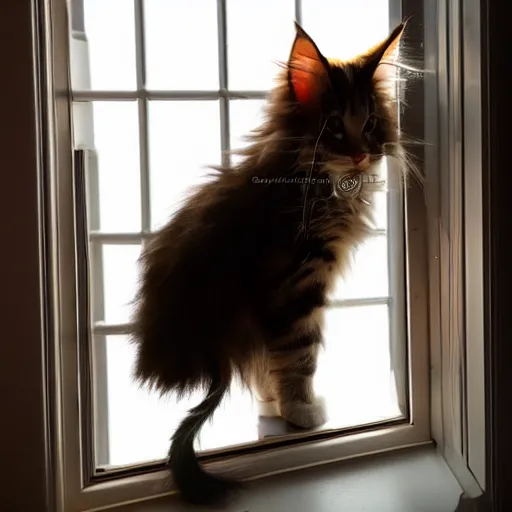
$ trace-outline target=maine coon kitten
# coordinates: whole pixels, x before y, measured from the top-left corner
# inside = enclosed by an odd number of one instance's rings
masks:
[[[136,304],[134,340],[138,347],[135,375],[142,382],[163,393],[173,391],[182,395],[201,386],[208,390],[205,399],[183,420],[173,437],[169,455],[174,480],[183,497],[192,503],[213,504],[225,498],[235,482],[219,479],[201,469],[192,445],[203,424],[210,418],[229,389],[234,376],[239,376],[264,401],[273,401],[284,419],[303,428],[315,427],[326,421],[324,410],[314,395],[312,383],[322,338],[322,323],[326,298],[336,278],[346,267],[352,253],[368,234],[375,184],[363,179],[374,172],[376,163],[386,154],[398,154],[400,146],[395,107],[393,65],[385,64],[395,60],[405,24],[401,24],[380,44],[349,62],[327,60],[304,30],[296,24],[296,36],[287,65],[269,99],[266,122],[255,134],[242,162],[229,169],[219,169],[213,181],[196,189],[169,223],[154,236],[141,256],[142,272]],[[360,188],[352,192],[343,189],[342,178],[359,178]]]

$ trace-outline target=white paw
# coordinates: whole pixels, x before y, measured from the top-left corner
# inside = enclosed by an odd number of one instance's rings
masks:
[[[309,404],[301,402],[295,402],[284,404],[281,408],[281,414],[284,419],[297,426],[304,428],[312,428],[317,427],[325,423],[327,418],[325,407],[325,403],[323,399],[318,396],[313,404]]]

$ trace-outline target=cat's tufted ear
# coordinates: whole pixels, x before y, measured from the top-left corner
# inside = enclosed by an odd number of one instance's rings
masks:
[[[295,22],[296,35],[290,55],[288,63],[288,77],[290,85],[298,102],[303,106],[310,107],[318,103],[322,94],[326,88],[329,80],[328,73],[328,65],[327,61],[320,52],[316,45],[307,33]]]
[[[383,87],[388,88],[392,91],[396,78],[397,69],[396,64],[398,60],[399,56],[400,43],[406,27],[408,19],[395,28],[390,34],[388,38],[370,50],[367,55],[367,65],[369,70],[372,75],[374,81]]]

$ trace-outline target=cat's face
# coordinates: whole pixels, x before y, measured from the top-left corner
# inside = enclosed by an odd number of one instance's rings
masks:
[[[386,40],[364,54],[350,61],[344,62],[329,60],[322,55],[313,41],[301,28],[297,26],[297,35],[290,55],[288,77],[292,99],[297,102],[297,108],[304,122],[300,123],[304,135],[313,138],[323,152],[335,156],[348,167],[364,169],[368,168],[371,162],[380,159],[397,139],[397,128],[393,110],[396,67],[385,63],[395,60],[399,41],[405,25],[399,25]]]

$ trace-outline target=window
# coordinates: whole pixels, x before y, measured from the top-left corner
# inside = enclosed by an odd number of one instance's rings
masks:
[[[67,384],[74,381],[80,405],[77,417],[72,410],[73,386],[62,391],[67,408],[63,431],[69,443],[68,457],[80,463],[81,473],[71,470],[66,475],[74,511],[165,493],[162,472],[147,472],[161,468],[173,429],[199,396],[178,403],[172,396],[163,401],[142,390],[129,380],[134,353],[125,336],[130,319],[129,301],[133,298],[137,276],[137,259],[147,238],[171,216],[187,188],[204,180],[205,167],[229,158],[225,151],[243,145],[243,135],[258,124],[261,107],[277,70],[275,60],[286,60],[293,40],[293,19],[297,19],[316,41],[324,54],[343,58],[363,51],[386,36],[403,15],[398,0],[372,0],[371,8],[347,1],[313,0],[250,3],[239,0],[200,0],[196,2],[156,0],[68,0],[69,51],[72,135],[68,146],[75,149],[75,238],[70,237],[68,250],[76,254],[77,287],[66,292],[78,300],[77,358],[65,353],[63,364]],[[259,418],[254,401],[235,385],[230,398],[217,412],[211,425],[203,429],[198,447],[213,471],[227,471],[239,476],[250,476],[429,441],[428,368],[425,225],[418,184],[411,183],[406,191],[399,186],[390,161],[385,163],[389,192],[378,199],[378,225],[374,235],[356,255],[353,274],[340,281],[327,315],[326,346],[316,378],[317,391],[326,398],[330,422],[313,432],[295,432],[278,419]],[[407,127],[407,116],[423,119],[423,99],[417,93],[402,122]],[[73,189],[68,181],[67,196],[61,199],[71,211]],[[200,147],[192,141],[199,126],[204,136]],[[364,18],[363,30],[353,22]],[[220,454],[227,457],[227,463],[217,459]]]
[[[314,432],[306,440],[301,436],[271,436],[241,447],[226,447],[221,459],[212,451],[202,456],[211,471],[251,478],[434,440],[469,497],[482,495],[497,507],[503,501],[507,452],[506,407],[506,316],[509,292],[506,277],[508,252],[503,242],[508,216],[500,215],[507,200],[504,165],[506,130],[499,129],[507,114],[496,107],[506,90],[496,49],[502,49],[506,22],[499,9],[489,10],[486,0],[425,2],[406,0],[389,2],[390,21],[413,15],[410,46],[418,57],[424,49],[426,74],[406,92],[408,108],[400,121],[407,133],[427,143],[414,149],[426,177],[424,191],[411,182],[402,202],[388,198],[388,219],[402,219],[405,226],[404,264],[392,268],[406,268],[406,372],[394,372],[405,381],[406,418],[397,421]],[[1,253],[5,304],[0,313],[5,336],[0,361],[5,417],[1,424],[9,443],[1,458],[9,469],[3,476],[0,501],[9,509],[78,512],[119,508],[119,504],[149,499],[170,492],[159,461],[110,466],[104,430],[93,428],[93,420],[107,423],[100,413],[111,412],[96,399],[107,395],[105,363],[90,328],[121,330],[115,318],[120,310],[110,308],[109,324],[98,324],[94,313],[99,301],[89,301],[87,283],[104,285],[91,252],[103,245],[94,241],[94,214],[85,222],[83,201],[102,197],[90,195],[101,155],[98,138],[86,142],[87,122],[98,119],[79,112],[115,99],[114,104],[135,104],[138,116],[133,137],[139,160],[144,158],[142,128],[135,74],[123,71],[125,55],[137,55],[138,29],[124,38],[122,27],[140,28],[131,9],[129,23],[113,7],[102,20],[110,24],[111,43],[118,51],[101,72],[106,76],[113,62],[117,64],[117,86],[70,90],[69,64],[74,77],[89,70],[83,35],[83,6],[73,0],[41,0],[17,3],[10,16],[1,18],[13,44],[0,47],[5,75],[3,96],[13,100],[4,102],[2,168],[17,170],[5,175],[5,186],[1,187],[5,240],[17,240]],[[111,227],[100,225],[99,233],[113,236],[107,246],[140,245],[142,228],[128,225],[141,220],[140,208],[126,208]],[[219,93],[206,79],[201,89],[182,84],[180,95]],[[244,99],[229,104],[230,126],[234,131],[233,104],[263,99],[252,91],[244,91]],[[304,1],[297,12],[311,32],[315,30]],[[170,85],[153,86],[142,94],[168,94]],[[334,11],[324,4],[326,24],[335,18]],[[390,226],[386,237],[390,242],[400,231]],[[130,199],[136,202],[147,196],[142,188]],[[403,218],[389,210],[403,203]],[[87,152],[72,153],[84,139]],[[133,184],[143,167],[131,168]],[[108,296],[93,289],[91,298]],[[232,137],[221,131],[221,144]],[[83,177],[90,190],[84,196]],[[131,6],[141,13],[140,3]],[[121,152],[133,149],[124,144]]]

